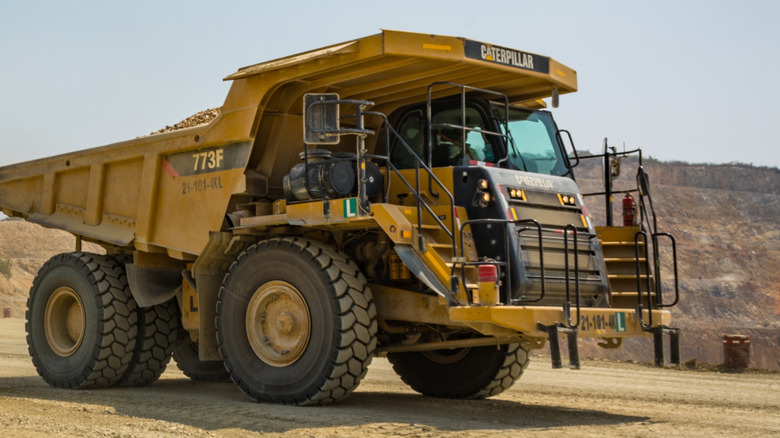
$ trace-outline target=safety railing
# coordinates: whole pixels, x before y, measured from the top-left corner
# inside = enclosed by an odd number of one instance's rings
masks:
[[[465,161],[468,152],[466,143],[467,133],[476,132],[488,137],[498,137],[504,139],[504,143],[509,146],[514,150],[516,147],[508,129],[509,99],[505,94],[491,90],[474,87],[447,81],[441,81],[430,84],[427,90],[426,112],[427,148],[427,158],[429,167],[433,164],[434,137],[433,133],[434,129],[453,129],[461,131],[461,151],[460,155]],[[500,98],[503,102],[505,118],[501,122],[504,128],[504,133],[468,127],[466,123],[467,93],[473,93]],[[447,87],[459,89],[460,107],[461,114],[460,116],[461,124],[443,123],[433,123],[433,90],[437,87]],[[497,160],[496,165],[499,166],[508,159],[509,147],[506,150],[507,155]],[[435,197],[439,196],[435,193],[431,193]]]
[[[365,111],[365,107],[372,106],[374,102],[346,99],[314,100],[306,105],[307,131],[322,136],[352,134],[358,137],[357,157],[358,179],[358,192],[361,206],[368,210],[368,202],[365,198],[367,180],[365,170],[367,160],[374,160],[383,161],[389,171],[395,174],[402,183],[406,186],[417,201],[418,213],[418,231],[422,231],[422,209],[426,210],[453,241],[453,257],[456,253],[454,238],[454,230],[455,220],[452,214],[450,229],[440,220],[431,207],[421,196],[420,179],[420,171],[423,170],[429,176],[429,192],[434,182],[446,194],[451,208],[454,212],[454,198],[443,183],[437,178],[430,168],[413,150],[391,125],[385,114],[373,111]],[[329,128],[316,128],[308,125],[309,115],[319,105],[330,105],[339,106],[346,104],[354,105],[354,113],[339,116],[338,120],[354,120],[356,128],[340,128],[336,122],[330,123],[335,127]],[[386,155],[368,154],[364,142],[364,137],[375,133],[364,128],[364,116],[376,116],[382,118],[386,136]],[[391,135],[397,140],[397,144],[403,146],[415,162],[415,183],[413,187],[390,159]],[[383,201],[388,202],[390,190],[390,179],[388,174]],[[308,143],[304,143],[304,163],[308,166]],[[308,181],[303,180],[308,190]],[[308,175],[308,168],[305,168],[305,174]],[[420,250],[425,250],[424,246],[420,246]],[[421,232],[417,235],[422,236]]]
[[[391,125],[384,114],[377,112],[365,113],[383,118],[386,136],[385,140],[386,150],[386,155],[366,155],[367,158],[384,161],[388,170],[398,177],[399,181],[404,184],[416,201],[417,205],[417,224],[419,250],[424,252],[425,248],[422,231],[423,220],[421,211],[425,210],[452,241],[452,256],[457,255],[457,243],[455,239],[455,215],[450,213],[450,225],[449,229],[433,210],[430,204],[423,199],[422,195],[420,174],[421,170],[427,174],[429,179],[429,194],[431,191],[431,187],[434,183],[446,196],[451,212],[454,212],[454,197],[440,180],[436,176],[429,166],[417,155],[406,141],[397,132]],[[413,187],[390,159],[391,133],[397,141],[396,145],[401,145],[414,159],[415,164],[414,171],[415,183]],[[386,189],[383,198],[383,202],[389,202],[390,184],[391,179],[388,174]]]

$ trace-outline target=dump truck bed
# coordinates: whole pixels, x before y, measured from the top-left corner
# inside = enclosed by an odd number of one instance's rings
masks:
[[[225,214],[233,207],[230,202],[255,195],[268,196],[268,192],[254,193],[255,187],[279,187],[284,174],[297,162],[302,145],[301,97],[308,92],[338,92],[343,99],[375,100],[377,111],[387,114],[404,105],[424,101],[430,83],[444,80],[504,92],[513,104],[532,103],[551,95],[554,87],[560,94],[576,91],[576,72],[550,58],[461,38],[388,31],[379,34],[243,68],[224,79],[233,82],[219,116],[209,124],[0,168],[0,208],[5,214],[22,217],[41,225],[66,230],[87,240],[150,252],[164,252],[177,259],[191,260],[201,253],[208,240],[209,232],[224,229]],[[433,89],[433,98],[453,93],[452,89]],[[370,128],[379,128],[380,118],[368,122]]]

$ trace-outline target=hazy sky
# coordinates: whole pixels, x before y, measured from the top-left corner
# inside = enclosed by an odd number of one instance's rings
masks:
[[[198,111],[221,105],[230,85],[221,79],[240,67],[376,33],[382,28],[465,37],[550,56],[578,71],[579,93],[561,96],[561,107],[553,112],[559,125],[572,133],[578,149],[600,150],[605,136],[613,146],[642,147],[647,154],[660,159],[718,163],[734,161],[774,167],[780,164],[780,1],[468,1],[246,1],[0,1],[0,166],[133,138],[174,123]]]

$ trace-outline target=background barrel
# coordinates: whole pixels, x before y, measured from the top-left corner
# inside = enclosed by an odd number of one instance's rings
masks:
[[[749,367],[750,357],[750,338],[746,335],[723,335],[723,349],[724,367],[731,369],[741,368],[745,368]]]

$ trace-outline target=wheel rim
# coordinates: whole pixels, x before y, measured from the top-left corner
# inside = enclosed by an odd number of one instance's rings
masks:
[[[246,331],[249,342],[256,355],[266,364],[276,367],[283,367],[295,363],[303,354],[308,344],[311,332],[310,314],[305,301],[299,290],[287,282],[281,281],[271,281],[257,289],[250,300],[246,316]]]
[[[52,294],[47,303],[44,316],[44,329],[47,342],[55,354],[64,357],[70,356],[77,351],[84,338],[86,317],[81,299],[75,291],[68,287],[60,287]]]

